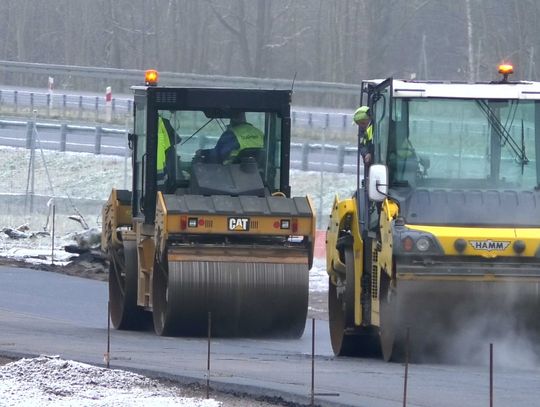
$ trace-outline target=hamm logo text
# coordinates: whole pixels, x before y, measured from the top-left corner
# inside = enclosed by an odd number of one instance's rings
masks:
[[[498,251],[503,251],[509,246],[510,242],[508,241],[501,241],[485,240],[480,241],[469,241],[469,243],[475,250]]]

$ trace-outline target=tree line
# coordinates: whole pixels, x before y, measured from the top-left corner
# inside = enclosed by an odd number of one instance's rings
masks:
[[[516,79],[538,80],[536,40],[540,37],[540,26],[536,23],[540,14],[540,1],[534,0],[204,0],[0,0],[0,35],[4,40],[0,48],[0,59],[72,65],[144,69],[151,67],[163,71],[271,78],[284,78],[359,84],[362,79],[392,77],[408,79],[487,81],[497,78],[496,65],[503,61],[516,64]],[[35,77],[17,78],[21,85],[32,85]],[[81,86],[81,80],[71,78],[70,86]]]

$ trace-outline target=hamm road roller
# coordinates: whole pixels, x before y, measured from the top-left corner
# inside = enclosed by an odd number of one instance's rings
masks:
[[[512,66],[500,66],[501,78],[491,82],[475,83],[428,82],[389,79],[362,82],[361,102],[368,106],[373,134],[373,161],[364,169],[359,157],[357,187],[351,198],[335,198],[327,232],[327,255],[329,323],[333,350],[336,355],[381,355],[386,360],[402,360],[408,350],[413,360],[457,361],[462,352],[470,351],[466,359],[500,338],[518,338],[537,348],[540,340],[540,83],[508,80]]]
[[[157,72],[149,71],[144,86],[134,86],[134,129],[128,140],[132,152],[133,190],[113,190],[103,210],[102,247],[109,259],[109,294],[112,325],[119,329],[142,329],[152,325],[158,335],[203,336],[207,334],[210,313],[212,335],[228,337],[301,337],[305,326],[308,300],[308,273],[312,263],[315,223],[313,205],[308,197],[291,197],[289,181],[290,117],[291,91],[282,90],[165,87],[157,85]],[[225,133],[237,143],[228,157],[223,157]],[[233,128],[233,120],[241,120],[242,126]]]

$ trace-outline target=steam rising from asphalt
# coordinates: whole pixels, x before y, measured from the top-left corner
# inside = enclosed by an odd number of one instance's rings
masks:
[[[416,282],[399,288],[407,295],[401,299],[401,314],[406,313],[408,317],[401,317],[411,329],[411,358],[417,361],[435,361],[453,364],[489,365],[489,345],[493,342],[494,366],[523,369],[538,368],[540,364],[540,294],[538,288],[532,283],[511,284],[507,283],[493,283],[437,282],[417,286]]]
[[[494,365],[509,368],[528,369],[540,367],[540,357],[538,351],[538,346],[535,346],[531,333],[518,327],[518,320],[509,316],[507,320],[483,316],[475,316],[468,320],[454,336],[447,338],[446,344],[444,348],[443,359],[449,363],[483,365],[489,365],[489,344],[493,343],[493,351]]]

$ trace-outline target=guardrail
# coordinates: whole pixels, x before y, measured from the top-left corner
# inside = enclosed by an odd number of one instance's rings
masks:
[[[25,128],[25,136],[21,140],[26,148],[31,148],[36,139],[34,129],[49,129],[58,130],[59,137],[58,142],[46,142],[46,146],[52,144],[59,146],[53,150],[66,151],[68,133],[89,134],[93,134],[93,144],[85,144],[88,145],[93,145],[93,150],[94,154],[101,154],[102,150],[102,139],[104,135],[108,135],[117,136],[127,140],[127,130],[110,128],[99,126],[72,125],[63,123],[46,123],[30,121],[0,120],[0,128],[5,128],[14,127]],[[3,138],[0,138],[0,145],[8,145]],[[43,145],[45,140],[39,140]],[[54,149],[45,147],[45,149]]]
[[[57,132],[52,138],[46,139],[39,135],[40,145],[43,149],[65,151],[90,151],[96,154],[103,154],[105,149],[107,154],[123,156],[128,155],[127,144],[127,136],[128,132],[126,128],[115,128],[100,126],[77,125],[62,123],[52,123],[31,121],[5,120],[0,120],[0,130],[9,128],[18,130],[18,134],[12,134],[8,137],[2,137],[0,132],[0,145],[6,145],[32,148],[36,140],[36,130],[56,130]],[[343,145],[299,143],[291,143],[291,168],[306,171],[322,171],[342,173],[356,173],[356,166],[357,148]],[[82,136],[76,143],[69,143],[67,138],[77,135]],[[106,136],[109,144],[103,142]]]
[[[0,60],[0,68],[6,71],[42,75],[46,77],[54,75],[66,75],[109,80],[119,80],[134,84],[142,84],[144,70],[77,66],[67,65],[32,63]],[[274,89],[290,89],[292,85],[292,79],[274,79],[216,75],[204,75],[188,73],[160,72],[160,82],[167,85],[198,87],[228,87]],[[360,95],[361,86],[357,84],[336,83],[332,82],[304,81],[294,81],[294,92],[306,92],[311,93],[348,95],[356,97]]]
[[[124,123],[126,119],[131,119],[133,112],[133,101],[129,98],[112,98],[108,104],[103,96],[89,95],[83,95],[49,92],[38,92],[4,89],[0,89],[0,110],[16,115],[30,113],[37,109],[40,117],[57,118],[65,119],[90,120],[108,122]],[[312,129],[327,129],[335,131],[355,131],[351,114],[331,112],[315,112],[292,107],[291,119],[293,126]]]
[[[109,104],[106,102],[104,97],[97,96],[69,94],[65,93],[61,94],[49,92],[36,92],[4,89],[0,89],[0,109],[5,112],[11,113],[15,115],[33,113],[36,109],[40,116],[48,117],[71,118],[109,122],[124,122],[127,118],[131,118],[133,110],[133,103],[131,99],[125,98],[112,98]]]

